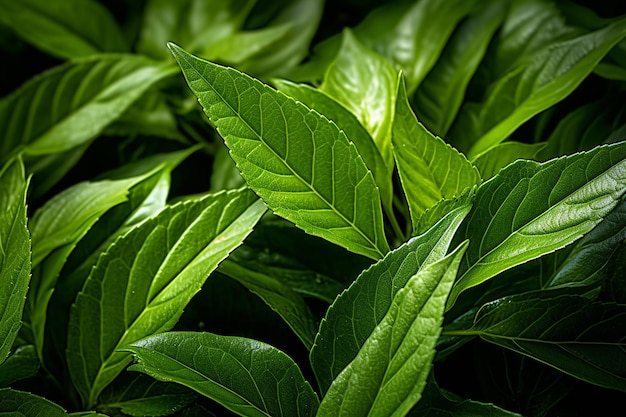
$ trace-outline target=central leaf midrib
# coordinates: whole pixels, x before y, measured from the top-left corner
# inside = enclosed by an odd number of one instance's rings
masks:
[[[272,153],[278,159],[287,167],[294,177],[295,177],[303,183],[321,200],[347,224],[351,226],[352,229],[357,231],[366,241],[370,243],[372,248],[382,257],[384,255],[379,249],[377,245],[352,222],[341,212],[324,197],[310,184],[301,177],[266,141],[264,141],[259,132],[250,125],[247,120],[242,117],[240,112],[234,109],[231,104],[227,101],[199,71],[197,71],[185,57],[188,67],[194,71],[211,89],[232,112],[241,121],[258,137],[259,141],[267,147]],[[324,117],[313,109],[309,109],[309,111]],[[333,123],[330,120],[326,119],[329,123]],[[262,90],[260,94],[264,93]],[[355,201],[355,208],[356,206],[356,199]],[[375,229],[375,235],[377,232]]]

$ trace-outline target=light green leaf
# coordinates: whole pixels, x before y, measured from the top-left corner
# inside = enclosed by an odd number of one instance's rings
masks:
[[[146,373],[159,380],[175,382],[186,386],[216,401],[233,412],[243,416],[295,416],[315,416],[319,402],[317,396],[294,361],[278,349],[258,341],[237,337],[221,336],[208,333],[180,332],[171,332],[154,336],[134,343],[123,348],[133,353],[138,362],[129,369]]]
[[[357,355],[335,379],[326,393],[320,405],[318,416],[405,416],[420,399],[435,355],[435,345],[440,333],[447,296],[453,284],[460,261],[467,244],[463,244],[449,255],[421,268],[395,294],[388,311],[362,345]]]
[[[17,348],[4,362],[0,364],[0,387],[5,387],[9,386],[15,382],[23,379],[31,377],[36,375],[40,368],[40,363],[34,345],[25,345]]]
[[[354,36],[350,30],[344,29],[342,43],[338,54],[327,70],[320,90],[340,103],[347,109],[354,114],[364,128],[368,131],[379,150],[388,172],[393,171],[393,157],[391,145],[391,129],[395,105],[395,95],[397,88],[397,72],[387,59],[364,45]]]
[[[355,359],[370,336],[379,325],[392,306],[392,301],[396,295],[420,270],[444,257],[457,228],[468,211],[470,206],[465,205],[451,212],[425,233],[413,239],[386,255],[384,259],[375,264],[361,274],[348,289],[339,296],[328,311],[323,321],[310,354],[311,364],[322,393],[326,392],[337,376]]]
[[[38,0],[0,0],[0,8],[3,12],[0,16],[0,22],[10,27],[23,38],[45,52],[60,58],[76,58],[106,52],[127,52],[128,48],[118,24],[107,9],[100,2],[90,0],[73,1],[69,0],[42,1]]]
[[[254,79],[233,69],[222,67],[190,55],[175,45],[169,45],[180,65],[188,83],[230,149],[232,156],[250,187],[258,194],[276,214],[293,222],[308,233],[325,238],[354,252],[376,259],[382,257],[389,249],[384,233],[380,197],[372,175],[365,165],[355,146],[336,125],[315,111]]]
[[[500,1],[489,1],[484,3],[479,11],[471,15],[457,27],[456,31],[448,41],[437,62],[418,88],[412,100],[417,116],[427,127],[430,131],[439,136],[445,137],[462,104],[467,86],[479,65],[495,32],[501,25],[509,3]]]
[[[15,417],[67,417],[68,415],[63,408],[46,399],[30,393],[6,388],[0,389],[0,415]]]
[[[445,198],[449,199],[458,196],[466,189],[480,183],[481,179],[478,170],[460,153],[440,138],[434,136],[418,121],[409,104],[402,78],[398,82],[397,102],[393,124],[393,149],[402,185],[408,202],[414,233],[418,228],[419,219],[425,211],[431,208],[439,201]]]
[[[197,396],[191,391],[177,384],[159,382],[143,374],[129,373],[122,375],[119,379],[113,382],[102,394],[97,408],[101,411],[114,415],[121,411],[124,415],[137,416],[165,416],[173,414],[194,401]]]
[[[210,47],[205,55],[206,59],[227,63],[243,70],[241,67],[246,67],[246,61],[252,60],[256,54],[267,54],[280,49],[276,47],[277,43],[286,40],[293,28],[289,22],[281,25],[254,30],[237,32],[221,40]],[[254,65],[248,65],[250,70],[254,71]]]
[[[67,166],[64,159],[69,157],[63,152],[70,152],[88,144],[99,135],[145,92],[161,79],[172,74],[174,67],[156,64],[142,56],[120,55],[107,55],[76,60],[50,70],[29,81],[12,94],[0,100],[0,163],[4,163],[11,155],[24,151],[27,169],[37,172],[62,164],[64,174],[71,166]],[[82,152],[74,156],[76,160],[80,157]]]
[[[591,301],[585,297],[566,295],[554,298],[538,293],[529,293],[516,296],[506,297],[485,305],[478,313],[472,328],[457,333],[467,335],[478,335],[483,339],[536,359],[572,376],[603,387],[626,391],[626,368],[625,364],[626,338],[623,331],[623,325],[626,319],[626,310],[623,305],[607,304]]]
[[[22,316],[30,279],[31,267],[31,243],[27,223],[26,197],[28,186],[28,181],[25,177],[24,167],[21,158],[15,158],[0,168],[0,364],[5,360],[11,351],[13,343],[22,325]]]
[[[520,160],[508,166],[478,189],[473,208],[466,221],[459,230],[458,240],[470,239],[470,244],[460,271],[460,275],[451,292],[449,306],[453,305],[459,294],[465,290],[480,284],[508,269],[559,249],[575,241],[591,230],[615,207],[626,190],[626,141],[618,144],[603,146],[590,151],[549,161],[541,164],[532,161]]]
[[[526,65],[516,67],[493,85],[479,112],[479,136],[469,151],[468,156],[473,159],[505,139],[524,122],[566,97],[586,78],[601,59],[610,51],[613,46],[626,37],[626,17],[602,29],[565,41],[554,44],[533,56]]]
[[[165,45],[170,41],[178,43],[194,53],[201,53],[213,44],[239,30],[255,1],[251,0],[182,0],[174,2],[166,0],[149,0],[147,4],[143,15],[144,19],[137,48],[139,52],[158,59],[165,59],[171,56]]]
[[[120,347],[147,336],[168,330],[175,324],[185,306],[215,268],[249,233],[265,210],[265,206],[248,189],[210,195],[202,200],[183,202],[164,210],[117,240],[99,259],[72,307],[68,332],[67,362],[73,382],[87,408],[95,405],[99,394],[124,368],[130,361],[129,355],[115,351]]]
[[[311,348],[317,331],[317,327],[312,313],[303,298],[278,277],[255,269],[239,261],[237,257],[233,254],[218,267],[220,272],[237,281],[259,296],[269,306],[280,315],[301,340],[307,349]]]
[[[499,144],[491,148],[476,158],[473,163],[478,169],[482,178],[486,180],[496,175],[499,170],[518,159],[535,159],[540,152],[546,147],[545,143],[530,144],[513,141],[509,141]]]
[[[366,166],[372,173],[379,189],[386,209],[391,208],[393,194],[392,175],[393,170],[385,163],[380,152],[370,134],[357,119],[355,115],[332,98],[320,90],[305,84],[298,84],[285,80],[275,80],[274,83],[279,90],[304,104],[308,107],[315,110],[337,124],[340,129],[344,131],[348,139],[354,143]]]

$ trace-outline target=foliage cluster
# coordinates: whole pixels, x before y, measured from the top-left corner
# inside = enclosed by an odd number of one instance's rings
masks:
[[[598,415],[624,402],[626,385],[626,19],[617,6],[546,0],[425,0],[378,2],[295,0],[76,1],[0,0],[0,49],[3,55],[0,108],[0,414],[23,416],[202,416],[235,414],[246,416],[534,416]]]

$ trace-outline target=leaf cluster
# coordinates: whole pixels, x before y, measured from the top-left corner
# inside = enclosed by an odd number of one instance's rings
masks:
[[[578,2],[541,0],[326,2],[319,0],[149,0],[138,2],[0,0],[0,47],[3,57],[0,109],[0,414],[27,416],[441,416],[553,416],[607,413],[626,399],[626,112],[626,10]]]

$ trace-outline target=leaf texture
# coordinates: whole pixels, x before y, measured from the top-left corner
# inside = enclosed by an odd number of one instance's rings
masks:
[[[554,251],[578,239],[591,230],[615,207],[626,190],[626,142],[599,147],[594,150],[552,160],[542,164],[531,161],[520,160],[508,166],[496,176],[479,187],[473,208],[459,231],[458,240],[470,239],[470,244],[460,271],[460,276],[452,290],[449,302],[450,307],[462,291],[479,284],[510,268]]]
[[[311,364],[322,393],[326,392],[337,376],[355,359],[370,336],[380,324],[389,310],[396,295],[422,268],[443,258],[457,228],[469,209],[467,204],[451,212],[425,233],[413,239],[391,252],[382,260],[363,272],[350,287],[339,296],[328,311],[323,321],[310,354]]]
[[[21,158],[15,158],[0,169],[0,364],[5,360],[11,351],[13,343],[22,325],[22,316],[30,279],[31,267],[31,242],[27,226],[26,197],[28,186],[28,181],[25,177],[24,167]]]
[[[96,403],[99,394],[124,368],[130,361],[129,355],[115,351],[119,347],[153,334],[168,330],[175,324],[183,309],[214,269],[249,233],[265,210],[264,204],[248,189],[207,196],[203,200],[181,203],[166,209],[119,239],[101,256],[72,307],[68,333],[67,361],[72,379],[85,405],[91,407]]]
[[[19,417],[70,417],[64,409],[48,400],[28,392],[20,391],[7,388],[0,388],[0,415],[14,416]]]
[[[153,336],[123,348],[134,354],[137,363],[131,366],[132,370],[144,372],[159,380],[175,382],[189,387],[221,404],[230,410],[242,416],[291,417],[315,416],[319,403],[317,396],[294,361],[278,349],[258,341],[237,337],[194,332],[171,332]]]
[[[242,73],[202,60],[187,53],[175,45],[169,44],[192,90],[196,94],[206,113],[230,149],[232,156],[250,187],[259,195],[276,214],[291,221],[308,233],[322,237],[347,249],[374,259],[380,259],[389,249],[384,233],[380,196],[372,175],[365,165],[355,146],[336,125],[318,113]]]

